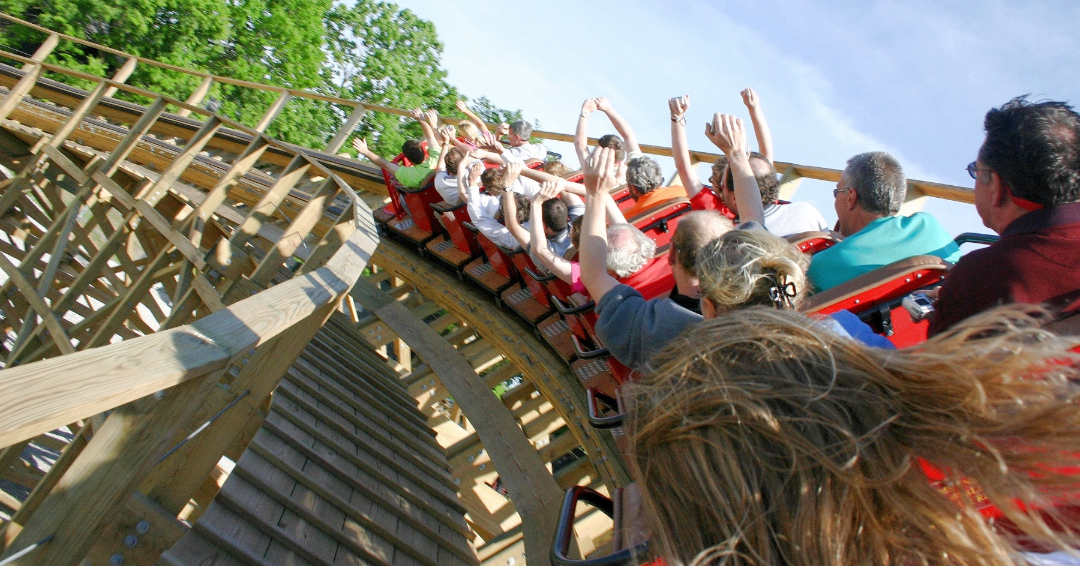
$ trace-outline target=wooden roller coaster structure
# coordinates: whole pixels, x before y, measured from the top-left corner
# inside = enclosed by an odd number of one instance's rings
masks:
[[[541,340],[535,326],[408,243],[382,239],[371,210],[386,204],[388,191],[378,168],[336,154],[367,111],[407,115],[401,110],[211,75],[156,62],[60,34],[0,13],[1,26],[28,26],[43,35],[32,56],[0,51],[0,245],[2,341],[0,345],[0,564],[411,564],[546,563],[564,489],[581,485],[607,493],[630,482],[613,438],[588,422],[584,388],[561,354]],[[264,134],[294,97],[332,104],[342,112],[343,127],[322,149],[297,147]],[[216,83],[277,94],[256,125],[243,125],[199,106]],[[125,61],[111,77],[98,77],[49,62],[59,42],[77,42]],[[139,64],[198,78],[199,86],[183,101],[126,83]],[[611,523],[598,512],[577,519],[577,552],[586,555],[610,547]],[[927,196],[973,203],[969,189],[911,180],[908,194],[913,206]],[[787,197],[802,178],[837,180],[837,170],[777,162]],[[573,141],[562,133],[534,132],[539,138]],[[671,155],[666,147],[642,146],[645,153]],[[716,154],[692,152],[693,161],[714,161]]]

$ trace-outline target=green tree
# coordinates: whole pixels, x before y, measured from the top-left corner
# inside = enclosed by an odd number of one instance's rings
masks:
[[[446,81],[446,73],[440,66],[442,47],[433,24],[392,3],[360,0],[351,6],[329,0],[97,0],[0,0],[0,10],[57,31],[147,58],[241,80],[307,90],[370,103],[407,109],[418,106],[435,109],[442,115],[456,115],[454,104],[460,93]],[[318,148],[338,130],[349,110],[323,102],[293,98],[267,133],[291,143]],[[216,84],[203,104],[225,116],[253,126],[276,98],[276,94],[232,85]],[[420,136],[420,128],[410,119],[382,113],[367,113],[356,132],[367,137],[379,154],[396,156],[404,139]],[[63,41],[50,60],[101,76],[111,75],[125,62],[118,56]],[[198,86],[199,78],[139,64],[130,82],[183,100]],[[0,46],[16,52],[31,53],[45,36],[24,27],[0,24]],[[502,110],[481,97],[476,103],[482,116],[519,118],[522,112]]]
[[[408,9],[400,10],[394,4],[383,2],[359,2],[353,6],[336,5],[327,15],[326,26],[331,62],[328,76],[336,88],[335,96],[382,105],[408,109],[419,106],[432,108],[444,115],[456,113],[454,104],[459,95],[456,89],[447,83],[445,71],[439,67],[443,47],[431,22],[421,19]],[[421,128],[411,119],[383,113],[367,113],[359,124],[357,135],[369,137],[369,143],[375,152],[385,156],[397,155],[404,140],[421,136]]]

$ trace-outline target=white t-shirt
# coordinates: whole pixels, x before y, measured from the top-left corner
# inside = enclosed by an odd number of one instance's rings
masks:
[[[764,225],[770,233],[780,237],[811,231],[826,231],[830,228],[818,210],[808,203],[804,202],[793,202],[788,204],[775,204],[768,207],[764,210]]]
[[[519,243],[505,226],[495,218],[501,207],[500,199],[491,195],[479,193],[479,188],[472,185],[466,180],[466,191],[469,197],[467,207],[473,224],[481,234],[497,244],[510,249],[517,249],[521,247]]]
[[[435,188],[445,201],[452,205],[460,204],[460,197],[458,189],[457,177],[449,175],[446,171],[439,171],[436,175],[433,182]]]
[[[520,194],[530,200],[540,191],[540,184],[535,180],[519,175],[513,184],[509,189],[513,192]],[[502,157],[507,163],[514,162],[521,162],[524,166],[524,161],[515,155],[504,153]]]
[[[534,144],[526,142],[519,146],[506,148],[503,155],[511,154],[523,161],[533,159],[542,160],[546,159],[547,153],[546,147],[542,144]]]

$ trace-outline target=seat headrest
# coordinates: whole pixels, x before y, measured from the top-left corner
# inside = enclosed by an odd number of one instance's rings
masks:
[[[855,297],[896,279],[902,277],[906,274],[925,269],[947,271],[952,268],[952,264],[939,257],[930,255],[919,255],[897,261],[854,278],[844,283],[812,296],[805,302],[802,310],[809,312],[814,312],[839,302]]]

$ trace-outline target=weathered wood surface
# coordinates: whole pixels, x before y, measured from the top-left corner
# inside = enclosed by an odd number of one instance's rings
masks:
[[[401,423],[423,421],[400,379],[384,364],[359,373],[342,364],[311,363],[338,358],[338,345],[344,343],[353,348],[368,348],[341,334],[340,324],[327,324],[305,350],[275,395],[267,420],[204,515],[182,539],[158,561],[170,565],[219,564],[353,564],[450,566],[478,564],[468,540],[469,533],[449,477],[445,454],[432,444],[431,430]],[[377,404],[364,396],[375,394]]]
[[[475,425],[478,434],[508,490],[516,508],[524,519],[523,528],[528,562],[535,564],[548,564],[550,543],[557,522],[562,492],[526,436],[500,401],[483,382],[476,379],[476,373],[463,355],[396,300],[366,281],[361,279],[350,293],[354,299],[385,322],[425,360]]]

